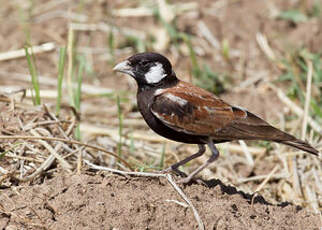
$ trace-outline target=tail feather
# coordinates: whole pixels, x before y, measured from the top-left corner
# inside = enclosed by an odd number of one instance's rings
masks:
[[[308,143],[298,139],[293,139],[295,140],[283,141],[277,141],[280,143],[288,145],[299,149],[310,153],[318,156],[319,155],[319,151],[318,150],[314,148],[309,144]]]
[[[247,111],[247,118],[238,120],[231,124],[230,124],[228,129],[222,129],[220,135],[221,137],[226,136],[230,139],[234,140],[238,139],[251,140],[266,140],[273,141],[291,146],[310,153],[318,156],[319,152],[309,144],[307,142],[300,140],[295,137],[272,126],[265,121],[253,114]]]

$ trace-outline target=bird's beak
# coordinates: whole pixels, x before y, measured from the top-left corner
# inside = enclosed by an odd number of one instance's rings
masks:
[[[128,60],[121,62],[116,65],[113,69],[114,71],[119,72],[125,73],[130,75],[133,76],[134,74],[132,70],[133,70]]]

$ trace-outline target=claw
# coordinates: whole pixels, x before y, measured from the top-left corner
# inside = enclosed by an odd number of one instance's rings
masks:
[[[187,177],[187,174],[186,174],[178,169],[176,168],[174,168],[170,166],[170,167],[167,168],[159,172],[163,174],[164,174],[168,173],[173,172],[179,176],[182,177]]]

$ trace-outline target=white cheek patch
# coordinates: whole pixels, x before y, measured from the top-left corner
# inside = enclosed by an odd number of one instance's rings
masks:
[[[176,96],[172,94],[166,94],[165,96],[172,101],[179,104],[179,105],[183,106],[187,104],[189,102],[187,101],[186,100]]]
[[[163,67],[161,63],[156,63],[156,65],[151,67],[149,71],[145,74],[145,78],[148,84],[149,83],[157,83],[161,81],[167,75],[164,72],[164,71]]]

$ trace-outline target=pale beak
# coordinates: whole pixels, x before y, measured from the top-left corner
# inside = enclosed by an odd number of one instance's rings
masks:
[[[131,68],[130,64],[128,60],[121,62],[116,65],[113,69],[114,71],[119,72],[125,73],[130,75],[133,76],[134,76],[134,74],[132,70],[132,66]]]

